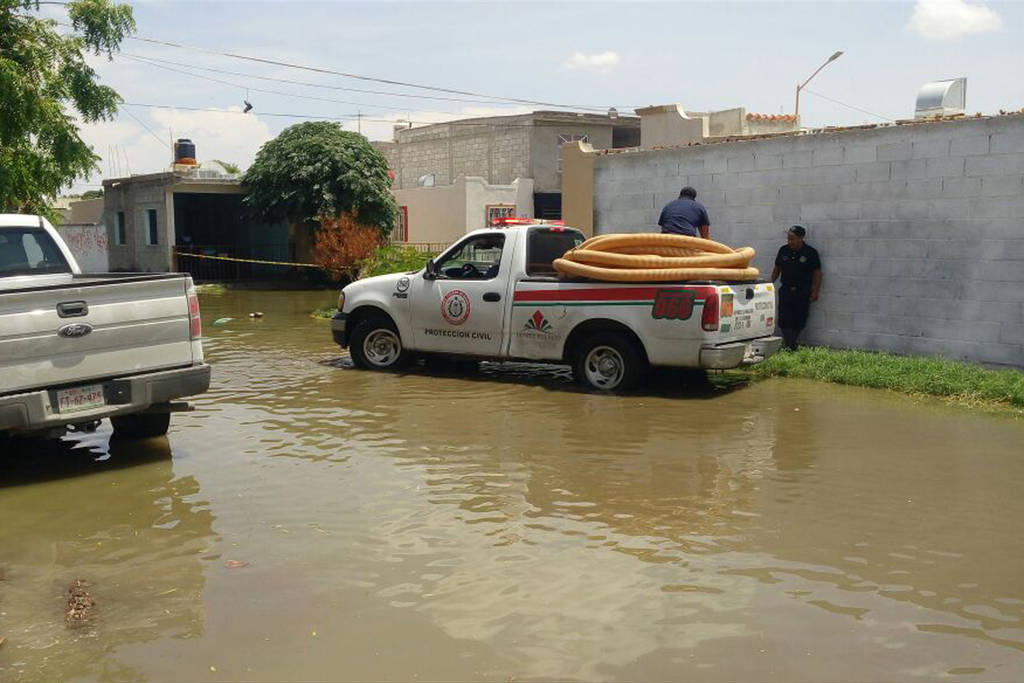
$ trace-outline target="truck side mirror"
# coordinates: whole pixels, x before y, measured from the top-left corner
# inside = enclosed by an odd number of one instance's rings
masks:
[[[432,258],[427,261],[425,268],[424,279],[427,280],[437,280],[437,267],[435,262]]]

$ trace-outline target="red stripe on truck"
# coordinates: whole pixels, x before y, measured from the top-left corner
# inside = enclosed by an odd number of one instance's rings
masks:
[[[660,290],[682,290],[695,291],[697,298],[704,298],[716,293],[716,288],[709,286],[689,286],[667,285],[663,287],[610,287],[543,290],[517,290],[514,295],[513,302],[587,301],[653,301]]]

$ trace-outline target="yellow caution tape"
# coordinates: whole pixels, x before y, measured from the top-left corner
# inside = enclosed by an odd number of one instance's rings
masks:
[[[184,257],[215,260],[244,263],[248,263],[312,268],[340,272],[344,272],[340,269],[332,268],[314,264],[250,259],[196,254],[184,252],[175,252],[179,257]]]

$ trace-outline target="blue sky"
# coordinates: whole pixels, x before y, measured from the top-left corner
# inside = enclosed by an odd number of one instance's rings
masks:
[[[764,113],[792,112],[795,85],[838,49],[846,53],[815,78],[809,89],[887,119],[912,117],[916,91],[925,81],[958,76],[968,77],[968,110],[988,113],[1024,107],[1024,4],[954,0],[919,0],[915,2],[661,3],[501,3],[183,2],[133,2],[139,36],[347,72],[501,96],[600,108],[676,103],[695,111],[741,106]],[[92,60],[104,81],[119,90],[126,102],[237,111],[246,96],[255,108],[249,115],[128,106],[116,122],[87,127],[83,135],[103,158],[103,175],[148,172],[166,167],[168,151],[163,143],[170,134],[194,138],[201,159],[220,158],[247,166],[259,145],[299,119],[266,115],[273,112],[337,118],[362,112],[362,130],[373,139],[387,139],[394,119],[431,121],[468,115],[551,108],[495,102],[471,103],[377,95],[262,81],[252,77],[195,71],[197,66],[333,86],[418,94],[428,92],[249,62],[130,40],[122,46],[126,54],[183,63],[162,65],[226,81],[218,83],[122,57]],[[800,102],[804,126],[843,125],[882,121],[878,117],[805,93]],[[329,102],[258,92],[258,88],[344,101]]]

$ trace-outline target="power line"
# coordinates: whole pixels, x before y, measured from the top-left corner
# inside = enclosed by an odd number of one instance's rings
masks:
[[[496,100],[513,103],[562,108],[590,110],[604,113],[608,108],[584,105],[555,103],[528,99],[491,95],[472,91],[426,85],[409,82],[370,76],[306,65],[229,52],[225,52],[196,46],[133,35],[128,35],[126,39],[181,49],[188,50],[240,60],[348,78],[365,81],[451,94]],[[69,24],[54,22],[65,28],[75,28]]]
[[[533,128],[533,123],[487,123],[488,117],[483,117],[475,119],[451,121],[414,121],[407,119],[368,118],[357,113],[334,116],[294,113],[270,112],[258,112],[259,116],[294,118],[348,122],[360,119],[364,122],[381,123],[407,123],[415,125],[487,126],[494,128]],[[236,110],[198,107],[164,104],[125,102],[121,105],[158,109],[170,109],[186,111],[198,111],[246,116],[251,114]],[[508,115],[508,117],[515,117],[520,115]],[[502,116],[492,118],[507,118]]]
[[[605,108],[577,105],[562,104],[518,98],[497,96],[457,89],[423,85],[410,82],[368,76],[335,70],[228,52],[221,52],[200,47],[136,36],[125,36],[130,39],[181,49],[193,50],[227,57],[235,59],[312,72],[338,76],[359,80],[444,93],[499,100],[515,103],[576,109],[588,109],[605,112]]]
[[[363,89],[327,84],[272,77],[205,66],[190,64],[120,51],[117,55],[150,62],[157,62],[191,69],[244,77],[255,79],[314,88],[406,98],[457,102],[475,104],[505,104],[500,100],[493,100],[450,97],[435,95],[421,95],[388,91]]]
[[[859,112],[870,115],[888,122],[894,122],[894,119],[871,112],[835,99],[821,94],[807,88],[803,88],[803,92],[809,93],[818,97]]]
[[[118,109],[127,114],[155,138],[161,145],[170,149],[169,143],[165,141],[151,129],[140,119],[133,114],[129,110],[120,108]]]
[[[151,66],[184,75],[238,88],[242,90],[310,100],[324,102],[371,108],[386,111],[406,111],[404,107],[388,107],[362,102],[355,102],[282,91],[249,87],[237,83],[150,62],[147,58],[141,58],[129,55],[121,55],[131,60]],[[431,113],[436,113],[454,115],[460,115],[460,112],[432,111]]]

